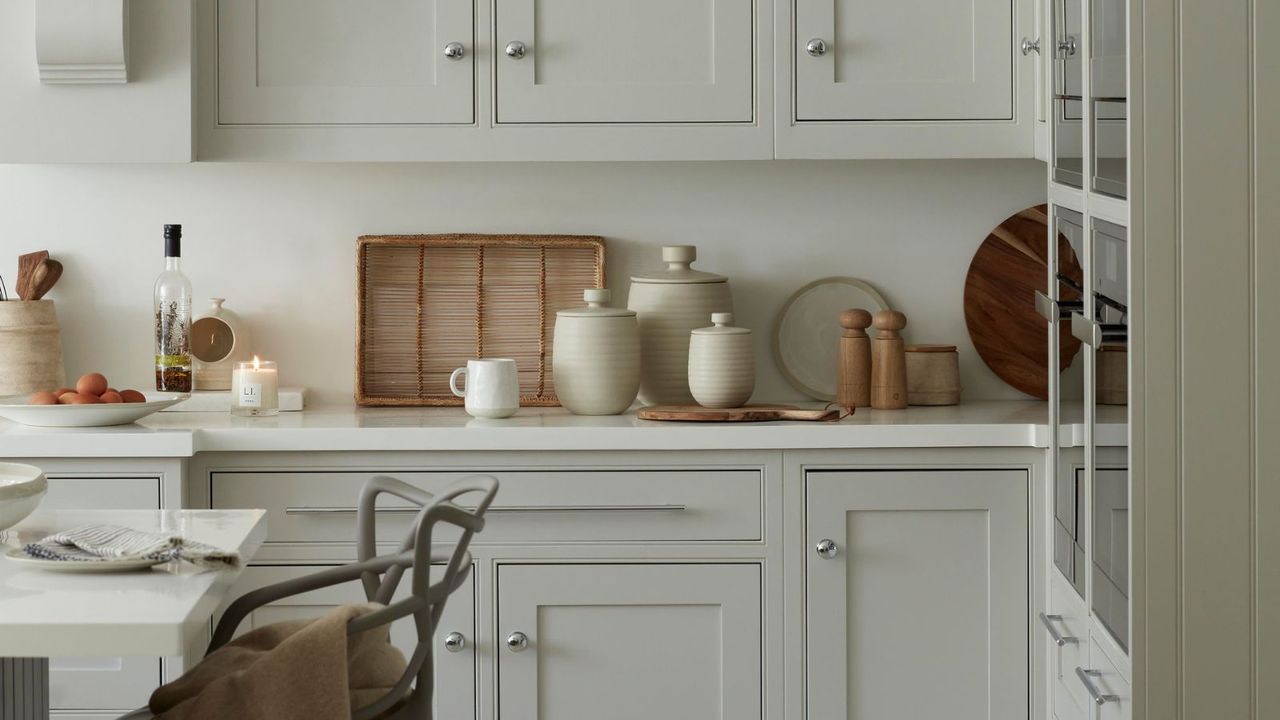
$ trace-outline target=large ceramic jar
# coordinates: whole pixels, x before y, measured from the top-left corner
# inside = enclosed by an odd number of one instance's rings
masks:
[[[665,246],[661,254],[668,268],[658,272],[633,276],[627,307],[637,312],[640,330],[642,350],[640,400],[646,404],[691,404],[693,400],[688,383],[688,355],[691,330],[704,326],[712,313],[731,313],[733,309],[730,287],[725,276],[694,270],[690,266],[696,258],[696,248],[692,246]]]
[[[746,404],[754,390],[755,380],[755,358],[751,330],[732,326],[734,316],[730,313],[715,313],[711,315],[713,326],[692,330],[688,362],[688,375],[691,394],[698,404],[710,408],[737,408]]]
[[[636,313],[631,310],[607,307],[611,295],[608,289],[588,289],[583,292],[587,307],[557,312],[554,332],[552,369],[556,393],[562,405],[572,413],[582,415],[610,415],[624,412],[635,400],[640,382],[640,336]]]

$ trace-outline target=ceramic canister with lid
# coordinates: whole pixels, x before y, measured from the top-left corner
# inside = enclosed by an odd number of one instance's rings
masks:
[[[636,311],[607,307],[611,295],[609,290],[592,288],[584,291],[587,307],[558,311],[555,324],[552,359],[553,378],[557,395],[562,405],[572,413],[583,415],[608,415],[624,412],[635,400],[640,382],[640,337]]]
[[[724,276],[695,270],[690,267],[696,257],[695,246],[664,246],[662,256],[668,267],[662,271],[633,276],[627,307],[637,312],[641,338],[641,379],[639,397],[646,404],[688,404],[694,402],[688,384],[688,356],[691,330],[705,326],[711,313],[732,313],[733,305],[729,283]]]
[[[751,330],[733,326],[733,313],[712,313],[711,318],[713,326],[691,330],[688,364],[688,375],[691,394],[700,405],[711,408],[734,408],[743,406],[749,399],[755,386],[755,358]]]

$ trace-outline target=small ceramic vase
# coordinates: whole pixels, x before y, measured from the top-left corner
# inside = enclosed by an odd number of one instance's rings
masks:
[[[583,291],[587,307],[557,312],[553,342],[552,367],[555,390],[561,404],[572,413],[582,415],[609,415],[622,413],[634,402],[640,383],[640,334],[636,311],[607,307],[611,294],[608,289],[593,289]]]
[[[665,404],[689,404],[693,402],[688,380],[688,357],[691,331],[704,325],[711,313],[732,313],[733,305],[729,284],[725,276],[694,270],[690,266],[696,258],[695,246],[664,246],[662,256],[668,268],[658,272],[633,276],[627,307],[637,312],[641,338],[642,370],[639,397],[646,405]]]
[[[755,383],[755,359],[751,329],[732,327],[733,313],[712,313],[711,318],[713,326],[691,330],[688,364],[689,387],[693,397],[700,405],[710,408],[736,408],[745,405],[753,392]]]
[[[912,345],[905,348],[908,404],[919,406],[946,406],[959,404],[961,393],[957,347],[949,345]]]

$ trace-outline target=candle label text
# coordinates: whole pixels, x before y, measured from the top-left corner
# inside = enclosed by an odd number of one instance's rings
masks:
[[[239,405],[242,407],[261,407],[262,401],[262,385],[245,383],[241,385],[241,390],[239,398]]]

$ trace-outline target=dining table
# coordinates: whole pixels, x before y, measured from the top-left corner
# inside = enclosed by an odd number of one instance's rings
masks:
[[[231,509],[225,510],[40,510],[10,529],[0,532],[0,720],[43,720],[49,717],[49,657],[67,656],[118,657],[130,656],[179,657],[207,641],[211,618],[224,601],[244,565],[251,560],[267,536],[264,509]],[[8,556],[13,550],[54,533],[83,525],[115,525],[149,532],[168,533],[240,554],[241,567],[210,570],[177,560],[130,572],[71,572],[38,568]]]

